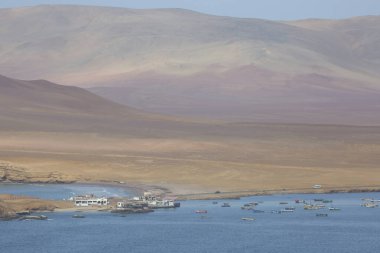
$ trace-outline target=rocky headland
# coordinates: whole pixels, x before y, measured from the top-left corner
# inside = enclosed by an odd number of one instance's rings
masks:
[[[77,180],[71,177],[58,172],[30,172],[25,168],[12,165],[8,163],[0,162],[0,182],[26,183],[73,183]]]

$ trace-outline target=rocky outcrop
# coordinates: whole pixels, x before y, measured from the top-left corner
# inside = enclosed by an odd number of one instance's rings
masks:
[[[0,194],[0,220],[7,220],[16,219],[24,216],[25,215],[29,215],[36,212],[51,212],[58,208],[64,209],[72,207],[72,202],[66,201],[46,200],[28,196],[23,196],[8,194]]]
[[[7,220],[16,219],[18,216],[15,211],[10,208],[7,204],[0,200],[0,220]]]
[[[58,172],[28,172],[25,168],[14,166],[8,163],[0,163],[0,182],[7,182],[30,183],[72,183],[76,180],[63,174]]]

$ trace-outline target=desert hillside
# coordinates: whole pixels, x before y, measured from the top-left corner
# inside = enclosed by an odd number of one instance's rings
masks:
[[[63,84],[87,87],[98,94],[124,104],[149,111],[167,114],[224,119],[235,121],[247,121],[285,123],[376,125],[380,124],[379,105],[379,58],[380,18],[376,16],[360,17],[343,20],[306,20],[286,22],[213,16],[179,9],[136,10],[130,9],[97,7],[59,6],[39,6],[0,10],[0,69],[2,74],[20,79],[47,79]]]
[[[0,181],[33,182],[62,182],[85,181],[127,182],[133,184],[145,184],[168,188],[176,193],[227,191],[253,191],[310,188],[311,185],[319,183],[327,187],[341,187],[345,189],[378,185],[380,155],[380,127],[325,125],[229,123],[207,121],[193,121],[145,113],[108,101],[80,88],[59,85],[46,81],[23,81],[4,77],[0,77]]]

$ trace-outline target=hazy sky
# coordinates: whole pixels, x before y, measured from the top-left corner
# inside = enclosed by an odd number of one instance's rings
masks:
[[[133,8],[181,8],[190,9],[206,13],[231,16],[244,17],[249,17],[280,20],[289,19],[320,18],[344,18],[353,16],[370,15],[380,15],[380,0],[0,0],[0,8],[36,5],[41,4],[75,4],[90,5],[117,6]]]

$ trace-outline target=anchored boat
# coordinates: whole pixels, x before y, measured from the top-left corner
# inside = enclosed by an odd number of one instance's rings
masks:
[[[253,221],[257,220],[254,218],[248,217],[245,217],[241,218],[241,220],[246,221]]]
[[[76,214],[71,217],[73,218],[85,218],[85,216],[80,214]]]
[[[42,215],[39,215],[35,216],[24,216],[19,219],[20,220],[46,220],[49,218],[46,216]]]

